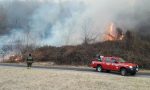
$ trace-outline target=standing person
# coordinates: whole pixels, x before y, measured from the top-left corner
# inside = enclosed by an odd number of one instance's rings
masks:
[[[98,61],[102,61],[100,54],[98,57]]]
[[[101,58],[99,54],[97,54],[96,57],[98,61],[101,61]]]
[[[27,67],[28,69],[32,67],[33,59],[32,55],[30,53],[29,56],[27,58]]]
[[[96,55],[98,61],[100,61],[101,62],[103,57],[104,56],[102,56],[99,54]]]

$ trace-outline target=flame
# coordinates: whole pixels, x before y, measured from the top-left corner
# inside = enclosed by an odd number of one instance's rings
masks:
[[[111,23],[108,28],[107,33],[105,37],[105,40],[108,41],[113,41],[115,39],[114,30],[115,28],[113,23]]]
[[[123,40],[124,36],[123,33],[122,35],[119,39],[119,40]]]
[[[117,34],[116,28],[114,24],[115,23],[111,23],[108,28],[105,36],[105,41],[112,41],[119,40],[123,40],[124,36],[122,32],[121,36],[118,37]]]

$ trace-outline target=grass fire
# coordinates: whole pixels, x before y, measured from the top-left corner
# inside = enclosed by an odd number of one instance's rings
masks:
[[[149,90],[150,86],[149,83],[150,71],[150,0],[0,0],[0,78],[0,90],[51,90],[49,89],[58,90],[111,90],[112,88],[115,90]]]
[[[0,42],[0,56],[1,62],[24,62],[28,54],[31,53],[35,56],[35,61],[48,61],[53,62],[56,64],[84,65],[88,65],[90,61],[95,55],[99,53],[103,55],[113,56],[119,56],[127,60],[138,63],[141,67],[148,68],[150,63],[149,59],[150,49],[150,33],[149,31],[150,27],[149,23],[150,19],[148,12],[149,12],[149,5],[147,0],[142,1],[138,0],[133,2],[131,6],[131,0],[123,0],[123,3],[119,0],[114,1],[102,0],[94,0],[96,1],[88,0],[79,0],[75,1],[71,0],[57,0],[59,1],[51,0],[46,1],[36,0],[38,1],[32,0],[31,1],[25,0],[17,0],[11,1],[0,0]],[[142,8],[139,13],[138,8]]]
[[[106,30],[106,34],[105,37],[104,37],[106,41],[112,41],[119,40],[123,40],[124,36],[123,31],[120,29],[115,27],[114,23],[111,23],[109,26],[107,32]]]

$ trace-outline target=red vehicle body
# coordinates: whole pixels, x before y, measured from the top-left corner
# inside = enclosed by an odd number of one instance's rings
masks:
[[[104,70],[106,70],[108,72],[112,71],[116,71],[122,73],[120,74],[124,76],[127,75],[129,72],[132,76],[133,75],[137,74],[135,73],[138,72],[139,69],[137,64],[129,63],[124,61],[122,58],[118,57],[102,57],[100,61],[99,62],[98,58],[92,60],[91,65],[91,67],[96,68],[96,71],[100,72]]]

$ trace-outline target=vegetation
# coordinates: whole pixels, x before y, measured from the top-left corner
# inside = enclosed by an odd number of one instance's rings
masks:
[[[36,61],[51,61],[55,63],[55,64],[59,64],[76,65],[89,65],[89,64],[91,61],[96,55],[96,54],[100,54],[106,56],[118,56],[123,58],[130,62],[133,62],[139,64],[141,67],[146,68],[150,68],[150,60],[149,62],[150,56],[150,41],[148,40],[142,39],[142,36],[141,36],[135,32],[127,31],[123,40],[108,41],[95,43],[93,44],[84,44],[76,46],[68,46],[58,47],[46,46],[40,47],[36,49],[32,52],[34,56]]]
[[[122,32],[121,29],[118,29],[118,34],[116,39],[111,41],[108,41],[93,43],[92,44],[85,41],[83,44],[75,46],[64,46],[60,47],[46,46],[36,48],[33,46],[29,46],[26,48],[22,48],[27,46],[22,46],[21,44],[17,44],[16,47],[18,49],[21,51],[21,55],[10,56],[10,61],[7,62],[18,62],[18,60],[25,61],[26,57],[30,51],[34,57],[35,61],[39,62],[53,62],[54,64],[63,65],[89,65],[92,59],[95,58],[96,54],[99,54],[105,56],[116,56],[121,57],[130,62],[136,63],[140,65],[140,67],[150,69],[150,40],[148,35],[146,36],[137,32],[132,32],[128,30],[124,35],[124,36],[123,40],[119,40],[120,36],[122,36]],[[3,53],[3,57],[4,56],[6,55],[8,50],[11,49],[10,46],[5,46],[1,49],[6,53]]]

